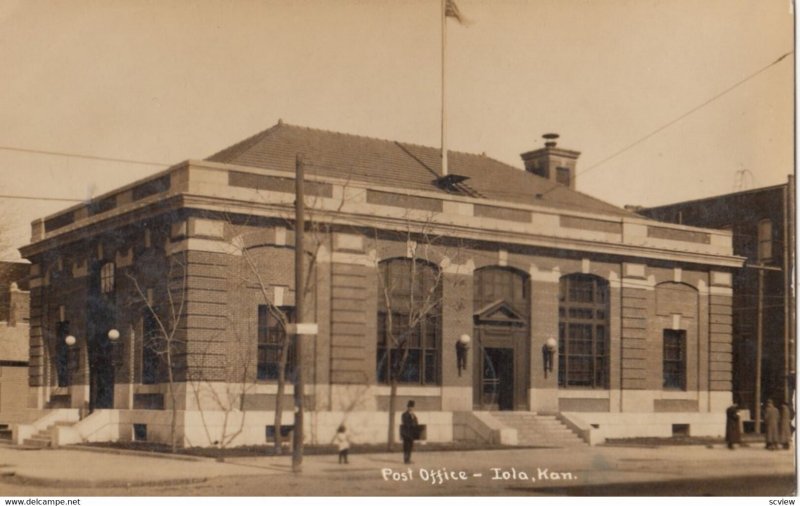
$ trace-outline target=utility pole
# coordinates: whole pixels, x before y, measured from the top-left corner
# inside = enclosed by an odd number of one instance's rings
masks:
[[[304,322],[303,300],[304,296],[304,230],[305,226],[304,209],[304,171],[302,154],[297,154],[296,159],[295,241],[295,308],[296,320],[299,325]],[[295,403],[293,439],[292,471],[298,473],[302,471],[303,447],[303,412],[304,408],[303,345],[303,336],[297,331],[294,337],[295,341],[296,367],[296,381],[294,387],[294,399]]]
[[[794,226],[789,224],[794,212],[794,176],[789,175],[787,183],[783,189],[783,238],[782,242],[783,278],[784,340],[784,370],[783,401],[789,404],[791,408],[795,410],[794,395],[795,358],[794,347],[794,331],[792,313],[794,306],[792,275],[791,267],[794,263],[793,251],[795,246],[794,235]]]

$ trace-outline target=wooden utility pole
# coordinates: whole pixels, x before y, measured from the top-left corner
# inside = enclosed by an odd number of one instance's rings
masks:
[[[443,177],[448,175],[448,161],[446,137],[446,49],[447,7],[447,0],[441,0],[441,35],[442,39],[441,48],[441,140],[441,165],[442,169],[441,176]]]
[[[295,312],[298,325],[304,322],[303,300],[304,296],[304,230],[305,226],[304,211],[304,180],[303,157],[300,153],[296,155],[296,190],[295,213]],[[298,473],[302,471],[303,448],[303,412],[304,408],[303,345],[303,339],[301,333],[295,333],[296,379],[294,387],[294,399],[295,403],[293,439],[292,471]]]
[[[789,224],[794,212],[794,177],[790,175],[786,184],[783,189],[783,217],[782,246],[783,274],[784,348],[784,370],[783,401],[789,404],[791,408],[796,409],[793,401],[794,385],[794,369],[795,365],[793,328],[792,321],[792,313],[794,306],[792,275],[791,266],[795,264],[792,253],[794,246],[793,226]]]

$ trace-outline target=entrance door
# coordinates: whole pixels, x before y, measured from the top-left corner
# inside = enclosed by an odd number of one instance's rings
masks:
[[[483,356],[481,376],[481,399],[482,409],[491,410],[514,410],[514,348],[483,348],[482,352]]]
[[[474,350],[473,359],[473,405],[476,409],[527,410],[530,384],[530,308],[530,287],[527,273],[507,267],[488,266],[476,270],[474,274],[473,293]]]
[[[90,409],[112,409],[114,406],[114,375],[113,344],[108,342],[107,336],[100,335],[96,335],[94,355],[91,359],[90,366],[91,385],[90,398]]]
[[[108,332],[115,326],[114,281],[114,264],[110,262],[103,263],[95,262],[92,267],[92,273],[89,280],[89,296],[87,302],[87,333],[89,337],[88,349],[89,357],[89,381],[90,387],[89,410],[114,408],[114,384],[115,380],[114,345],[108,338]]]

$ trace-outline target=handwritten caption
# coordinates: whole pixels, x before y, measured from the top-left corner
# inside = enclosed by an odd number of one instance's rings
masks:
[[[407,468],[403,470],[398,470],[391,468],[382,468],[381,473],[384,481],[407,482],[418,480],[431,485],[442,485],[448,482],[456,482],[480,479],[507,481],[534,482],[553,481],[566,481],[577,480],[578,476],[571,472],[555,471],[546,468],[538,467],[534,470],[519,470],[514,467],[507,468],[493,467],[483,472],[456,470],[449,470],[445,468],[431,469],[421,468],[417,469]]]

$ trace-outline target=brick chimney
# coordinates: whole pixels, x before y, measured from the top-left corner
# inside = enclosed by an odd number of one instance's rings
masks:
[[[567,186],[571,189],[575,190],[576,162],[580,152],[557,147],[558,134],[548,133],[542,136],[545,140],[545,147],[521,154],[526,171]]]

